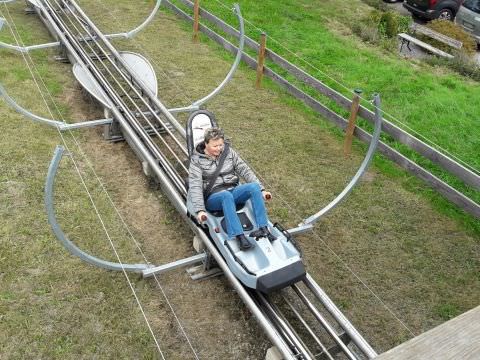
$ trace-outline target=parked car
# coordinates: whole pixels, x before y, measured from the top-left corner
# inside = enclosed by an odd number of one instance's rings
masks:
[[[480,45],[480,0],[465,0],[463,4],[460,8],[457,14],[455,22],[462,27],[466,31],[472,34],[478,44]]]
[[[464,0],[406,0],[403,5],[407,10],[411,12],[413,16],[430,20],[435,19],[448,20],[453,21],[458,10],[463,1]]]

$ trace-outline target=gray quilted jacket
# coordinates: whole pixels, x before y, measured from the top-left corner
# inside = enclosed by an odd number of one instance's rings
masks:
[[[200,143],[196,148],[191,158],[189,170],[189,182],[188,199],[193,206],[194,212],[205,211],[204,192],[208,185],[218,165],[218,158],[214,159],[208,156],[204,153],[205,143]],[[254,182],[258,182],[263,190],[263,186],[253,172],[234,150],[230,147],[229,152],[225,160],[222,168],[214,183],[211,193],[217,192],[223,190],[233,187],[239,184],[239,177],[243,178],[247,183]]]

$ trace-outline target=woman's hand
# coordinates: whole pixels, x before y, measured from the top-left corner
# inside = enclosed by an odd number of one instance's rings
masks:
[[[262,193],[264,200],[268,201],[272,199],[272,194],[270,192],[263,190]]]
[[[201,224],[207,220],[207,213],[204,211],[199,211],[197,214],[197,219],[200,224]]]

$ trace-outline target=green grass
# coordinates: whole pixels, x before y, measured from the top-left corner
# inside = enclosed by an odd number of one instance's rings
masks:
[[[313,2],[305,0],[293,2],[263,1],[240,1],[244,17],[263,30],[274,39],[303,59],[314,65],[321,73],[311,68],[273,41],[268,42],[268,46],[283,56],[304,68],[310,73],[339,91],[348,94],[347,89],[361,88],[366,98],[378,91],[382,97],[384,110],[412,128],[417,132],[441,146],[473,167],[480,170],[480,158],[477,153],[480,143],[480,130],[475,126],[476,122],[475,114],[480,110],[480,103],[471,100],[480,96],[478,84],[442,68],[436,69],[424,64],[411,63],[396,56],[362,44],[359,39],[350,34],[347,25],[369,9],[359,0],[350,1],[348,5],[332,1]],[[226,19],[235,26],[233,15],[213,0],[204,0],[201,5]],[[258,30],[247,24],[247,34],[254,39],[258,39]],[[342,26],[336,25],[345,35],[331,30],[331,22],[338,22]],[[325,74],[345,85],[346,89],[340,87],[324,76]],[[227,0],[225,4],[234,3]]]
[[[382,99],[382,107],[387,114],[384,118],[402,127],[404,123],[411,129],[405,129],[424,141],[430,140],[476,169],[480,171],[480,157],[477,152],[480,145],[480,129],[476,128],[474,112],[480,110],[480,103],[471,101],[472,96],[480,96],[478,84],[466,78],[452,73],[447,68],[436,68],[420,63],[411,64],[395,55],[363,44],[345,27],[371,9],[360,1],[352,1],[347,4],[329,1],[314,3],[305,1],[298,3],[280,3],[272,1],[241,1],[243,16],[276,40],[268,43],[269,47],[346,96],[351,97],[349,89],[360,88],[364,91],[363,97],[369,99],[374,92],[380,92]],[[474,201],[480,204],[480,192],[432,162],[382,133],[382,140]],[[477,219],[465,213],[433,191],[420,186],[418,181],[408,180],[404,184],[412,190],[422,192],[438,210],[455,218],[477,233],[480,229]],[[314,90],[300,83],[281,68],[267,61],[267,65],[304,91],[344,116],[348,118],[348,113],[326,97],[320,95]],[[236,21],[232,13],[213,0],[201,2],[203,7],[236,26]],[[381,160],[377,155],[376,163],[383,171],[408,179],[412,177],[396,169],[390,162]],[[247,35],[254,39],[259,39],[259,30],[246,23]],[[310,67],[275,42],[277,41],[316,67]],[[361,118],[357,124],[371,132],[373,127]],[[332,78],[344,84],[346,88],[339,86]],[[340,132],[333,130],[340,137],[344,137]],[[287,96],[286,101],[295,104]],[[235,39],[227,36],[234,44]],[[247,50],[255,58],[253,51]],[[299,105],[306,111],[306,106]],[[179,6],[188,11],[186,7]]]

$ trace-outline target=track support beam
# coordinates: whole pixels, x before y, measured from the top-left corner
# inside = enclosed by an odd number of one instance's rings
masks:
[[[198,254],[190,257],[175,261],[170,263],[155,267],[150,268],[143,271],[143,278],[151,277],[155,275],[160,274],[179,268],[184,267],[198,263],[203,262],[207,259],[207,253],[201,253],[203,254]]]

